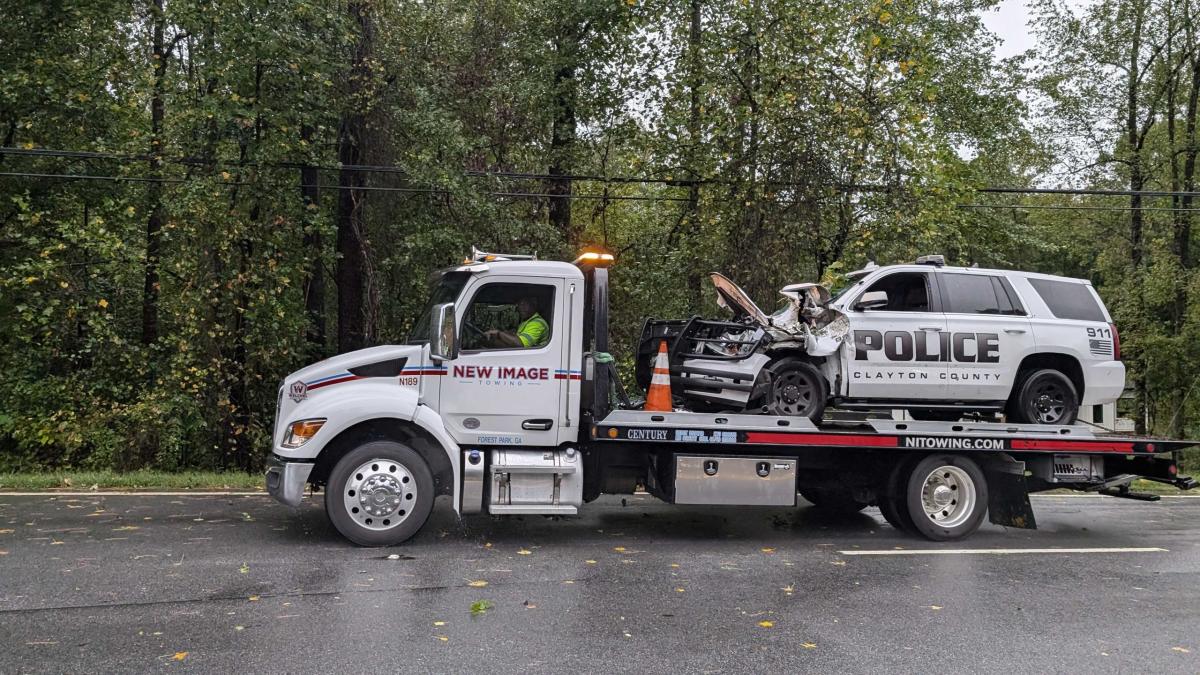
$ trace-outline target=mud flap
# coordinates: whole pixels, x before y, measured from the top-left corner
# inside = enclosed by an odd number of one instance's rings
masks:
[[[1036,529],[1036,522],[1029,497],[1025,473],[1025,464],[1007,455],[1000,455],[983,464],[989,492],[989,521],[1002,526],[1026,529]]]

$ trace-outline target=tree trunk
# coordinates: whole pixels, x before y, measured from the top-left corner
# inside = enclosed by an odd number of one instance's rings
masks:
[[[158,311],[160,284],[159,276],[161,233],[164,219],[162,175],[162,128],[165,112],[165,83],[167,54],[164,45],[165,20],[164,0],[152,0],[152,34],[153,78],[150,107],[151,111],[151,126],[148,195],[149,215],[146,224],[146,247],[142,307],[142,344],[150,345],[158,339]]]
[[[555,42],[558,65],[554,78],[554,102],[555,108],[550,147],[549,179],[547,189],[549,196],[549,222],[554,229],[561,233],[572,249],[579,249],[581,234],[573,228],[571,213],[571,198],[573,186],[570,176],[572,168],[572,155],[577,135],[577,88],[575,63],[578,57],[580,27],[572,23]]]
[[[364,208],[365,191],[361,190],[366,181],[361,171],[344,168],[340,171],[337,216],[337,249],[339,254],[335,274],[338,297],[338,350],[342,353],[360,348],[365,345],[367,331],[364,286],[364,268],[366,264]],[[371,75],[369,62],[373,44],[373,25],[369,0],[357,0],[349,3],[348,10],[360,32],[351,63],[347,107],[344,111],[339,129],[338,147],[339,161],[343,166],[362,164],[367,127],[365,108],[367,101]]]
[[[310,358],[317,359],[324,355],[327,330],[325,311],[325,282],[323,244],[321,234],[317,228],[315,216],[319,208],[319,169],[307,164],[300,168],[301,193],[303,210],[302,220],[304,231],[303,247],[306,252],[307,265],[304,285],[305,308],[308,319],[306,330]],[[312,144],[315,132],[313,125],[306,124],[301,127],[301,137],[309,148]]]
[[[701,44],[702,36],[702,0],[691,0],[688,46],[688,86],[689,90],[688,147],[688,173],[690,182],[684,216],[686,224],[684,230],[694,237],[699,233],[699,208],[701,172],[699,158],[702,145],[702,134],[701,89],[703,85],[703,68]],[[689,256],[687,284],[695,310],[699,311],[703,302],[703,272],[699,265],[698,256]]]
[[[1140,87],[1139,62],[1141,47],[1143,12],[1138,7],[1130,49],[1127,87],[1126,132],[1130,165],[1129,189],[1135,193],[1143,190],[1145,182],[1143,171],[1141,145],[1138,120],[1138,110]],[[1130,198],[1130,218],[1129,231],[1131,263],[1135,271],[1142,265],[1142,242],[1144,225],[1142,206],[1144,197],[1140,194],[1133,194]]]

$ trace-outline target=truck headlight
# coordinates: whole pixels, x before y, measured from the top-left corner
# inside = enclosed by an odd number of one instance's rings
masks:
[[[283,447],[294,449],[300,447],[309,441],[322,427],[326,423],[326,418],[320,418],[296,421],[290,424],[282,442]]]

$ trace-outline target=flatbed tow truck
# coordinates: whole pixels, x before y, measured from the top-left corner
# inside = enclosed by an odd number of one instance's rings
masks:
[[[269,492],[284,504],[299,505],[308,486],[325,489],[325,512],[339,532],[359,545],[395,545],[413,536],[427,520],[436,495],[448,495],[457,513],[571,515],[602,494],[629,494],[643,489],[666,502],[685,505],[795,506],[799,494],[822,509],[856,511],[874,504],[898,530],[942,542],[974,533],[985,517],[1002,526],[1036,529],[1029,493],[1062,488],[1152,502],[1159,496],[1132,491],[1131,483],[1140,478],[1191,490],[1197,481],[1177,474],[1180,452],[1198,442],[1108,435],[1080,423],[1068,426],[987,422],[919,422],[882,419],[814,424],[807,417],[639,410],[625,398],[609,353],[608,253],[584,253],[573,264],[474,251],[469,259],[436,275],[429,309],[409,344],[377,347],[341,355],[293,373],[281,385],[267,483]],[[540,344],[497,344],[495,330],[483,330],[478,322],[494,320],[517,330],[520,303],[534,307],[548,329]]]

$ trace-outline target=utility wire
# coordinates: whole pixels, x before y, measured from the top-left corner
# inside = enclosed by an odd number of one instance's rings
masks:
[[[566,180],[584,182],[660,184],[676,187],[712,184],[732,184],[732,180],[645,177],[627,176],[606,176],[590,174],[555,174],[509,171],[464,170],[463,176],[482,178],[500,178],[522,180]],[[329,171],[343,171],[411,175],[408,171],[399,166],[355,164],[351,165],[316,165],[293,161],[283,162],[252,162],[244,163],[187,157],[159,157],[161,161],[196,166],[225,166],[241,168],[295,169],[308,168]],[[1109,189],[1030,188],[995,186],[986,186],[970,189],[979,193],[1098,196],[1122,197],[1139,196],[1155,198],[1176,197],[1189,197],[1200,198],[1200,191],[1121,190]],[[43,148],[18,148],[0,147],[0,155],[147,163],[155,158],[149,155],[135,155],[103,152],[63,150]],[[900,190],[896,186],[864,184],[837,184],[828,186],[840,191],[871,192],[886,192]],[[792,181],[761,181],[758,185],[801,187],[809,184]]]

